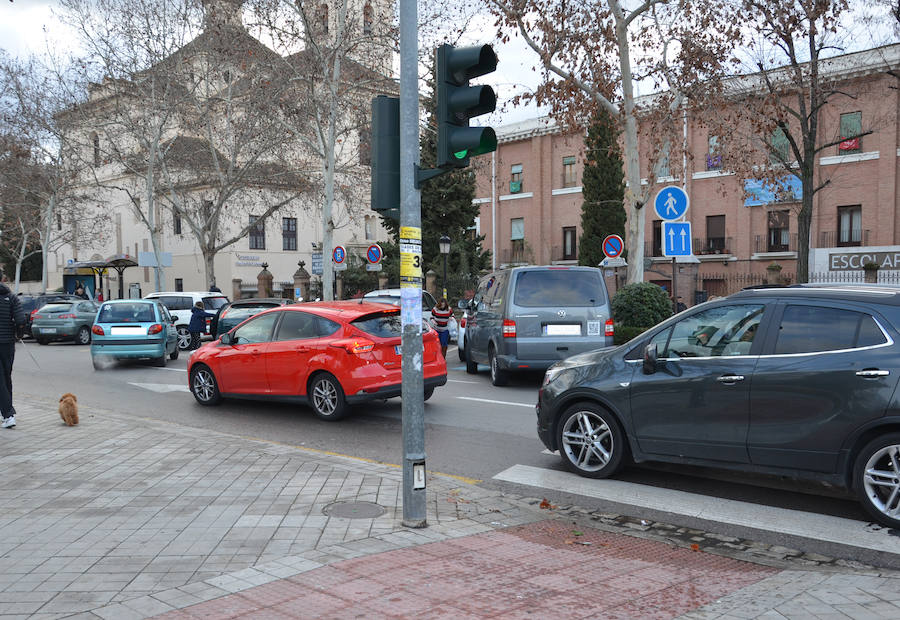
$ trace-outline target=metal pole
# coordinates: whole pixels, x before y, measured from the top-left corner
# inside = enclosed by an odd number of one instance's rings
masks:
[[[404,455],[403,460],[403,526],[419,528],[427,526],[426,517],[424,403],[422,323],[421,218],[420,192],[415,186],[415,173],[419,160],[419,142],[417,10],[416,0],[399,0],[400,42],[400,179],[401,209],[400,220],[402,361],[402,428]]]
[[[446,284],[447,268],[447,259],[448,255],[446,252],[443,256],[443,268],[442,291],[442,297],[447,299],[447,288]]]
[[[676,272],[676,257],[672,256],[672,301],[673,313],[677,313],[677,301]]]

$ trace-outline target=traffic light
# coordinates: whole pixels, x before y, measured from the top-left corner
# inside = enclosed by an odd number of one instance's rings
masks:
[[[496,110],[496,95],[490,86],[470,86],[468,80],[493,72],[497,65],[497,57],[490,45],[460,48],[445,44],[437,49],[436,60],[437,120],[438,124],[437,161],[438,168],[463,168],[469,165],[469,157],[495,151],[497,146],[496,134],[491,127],[469,127],[469,119]]]
[[[372,99],[371,172],[371,209],[399,220],[400,198],[400,140],[399,99],[382,95]]]

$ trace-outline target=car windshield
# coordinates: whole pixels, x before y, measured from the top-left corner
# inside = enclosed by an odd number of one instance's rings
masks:
[[[51,314],[58,313],[68,312],[72,310],[73,304],[69,303],[52,303],[44,306],[39,310],[39,313]]]
[[[603,288],[598,271],[579,270],[561,268],[561,269],[536,270],[524,271],[518,274],[514,303],[519,306],[532,307],[558,306],[579,307],[597,306],[606,302]]]
[[[388,304],[396,306],[400,305],[400,297],[380,296],[375,296],[371,297],[364,297],[365,302],[370,303],[381,303]]]
[[[205,310],[217,310],[222,307],[228,303],[228,299],[223,296],[218,296],[214,297],[203,297],[203,303]]]
[[[155,313],[151,304],[134,302],[133,303],[106,304],[101,308],[96,323],[126,323],[149,322],[155,321]]]
[[[399,312],[396,311],[392,312],[388,311],[375,314],[365,315],[351,322],[351,324],[368,334],[378,337],[387,338],[394,338],[402,336],[402,326]]]

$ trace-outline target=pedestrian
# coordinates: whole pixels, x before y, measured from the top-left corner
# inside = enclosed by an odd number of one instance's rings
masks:
[[[102,303],[104,300],[102,289],[100,289],[97,294],[96,299],[97,302]]]
[[[77,281],[75,290],[74,294],[78,297],[84,299],[88,299],[88,295],[85,292],[84,285],[79,281]]]
[[[213,279],[209,288],[209,292],[213,292],[222,293],[221,289],[217,287],[214,279]]]
[[[679,313],[687,309],[687,307],[683,300],[682,296],[678,296],[677,298],[676,305],[676,313]]]
[[[206,318],[213,318],[215,315],[204,310],[203,301],[198,301],[192,309],[192,313],[189,325],[189,330],[191,338],[190,349],[194,350],[200,347],[200,334],[205,331],[205,322]]]
[[[0,412],[3,418],[0,428],[11,428],[16,426],[15,411],[12,400],[12,372],[15,349],[15,341],[23,337],[26,321],[21,302],[17,296],[13,295],[6,283],[6,277],[0,269],[0,370],[3,374],[0,378]]]
[[[432,322],[434,327],[437,332],[439,337],[442,355],[445,359],[450,336],[449,321],[453,314],[446,298],[442,297],[431,310]]]

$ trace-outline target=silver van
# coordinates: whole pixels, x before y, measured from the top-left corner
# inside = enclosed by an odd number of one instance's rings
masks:
[[[510,372],[522,370],[544,370],[556,362],[575,354],[613,345],[613,327],[608,293],[600,269],[576,266],[528,266],[496,271],[481,278],[472,301],[461,304],[468,312],[465,339],[466,372],[476,374],[479,362],[490,365],[492,383],[497,386],[506,384]]]

